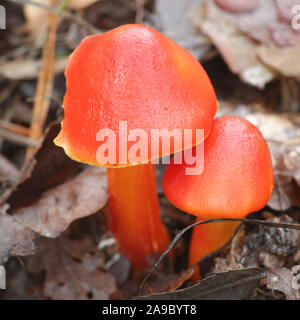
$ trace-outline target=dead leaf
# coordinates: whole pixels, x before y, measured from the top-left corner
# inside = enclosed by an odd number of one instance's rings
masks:
[[[264,88],[265,84],[274,79],[275,73],[262,63],[257,57],[256,49],[257,44],[243,34],[236,25],[235,26],[220,9],[216,7],[213,0],[209,1],[206,1],[206,5],[198,8],[198,9],[191,13],[191,19],[195,26],[196,26],[210,38],[221,54],[232,72],[239,75],[242,81],[243,81],[259,88]]]
[[[259,4],[256,9],[246,14],[236,15],[230,15],[230,21],[241,31],[249,38],[261,43],[269,45],[274,44],[270,36],[270,32],[269,27],[277,21],[278,16],[277,9],[273,0],[262,0]],[[226,16],[229,17],[229,15]]]
[[[287,48],[281,49],[283,48],[262,46],[258,49],[258,53],[261,59],[264,63],[280,73],[285,76],[290,77],[294,77],[300,79],[300,65],[299,60],[300,44],[300,40],[295,46]]]
[[[68,227],[70,223],[77,219],[90,215],[98,211],[105,205],[108,198],[108,194],[106,188],[106,170],[99,167],[89,167],[73,179],[45,193],[37,203],[29,207],[22,208],[15,211],[13,217],[16,220],[30,229],[43,236],[54,238],[59,236]]]
[[[25,256],[34,254],[37,250],[34,240],[35,236],[34,232],[27,228],[23,225],[15,220],[12,216],[6,214],[7,206],[2,206],[0,209],[0,236],[1,234],[0,243],[0,265],[4,264],[8,260],[9,256]]]
[[[194,268],[192,267],[181,272],[176,274],[172,274],[158,273],[156,275],[156,279],[152,279],[149,283],[149,285],[148,289],[144,290],[143,294],[151,294],[163,292],[170,292],[177,289],[182,286],[183,283],[191,278],[194,272]]]
[[[286,261],[286,257],[291,257],[296,254],[298,245],[300,239],[300,235],[299,231],[289,229],[264,227],[261,224],[246,235],[244,233],[236,235],[233,239],[229,257],[227,257],[228,261],[228,265],[225,270],[234,268],[237,269],[253,267],[257,267],[260,265],[264,265],[269,268],[272,261],[275,264],[270,267],[276,267],[282,264]],[[278,223],[293,223],[293,221],[288,215],[282,215],[282,216],[269,219],[266,221]],[[220,266],[222,271],[224,266],[222,258],[218,260],[215,271],[219,271]]]
[[[280,49],[295,45],[300,38],[292,29],[290,21],[284,21],[280,20],[280,12],[274,0],[265,0],[260,2],[256,9],[250,12],[242,14],[232,14],[223,12],[224,17],[229,20],[233,24],[248,37],[268,47],[278,46]],[[216,11],[216,6],[211,6],[212,14],[220,11],[221,10]],[[286,2],[288,0],[282,0]]]
[[[33,273],[46,272],[45,279],[43,285],[43,293],[45,298],[56,300],[107,300],[116,290],[116,285],[114,277],[109,273],[103,271],[105,264],[105,256],[88,237],[75,240],[71,239],[65,235],[57,240],[44,239],[41,245],[41,252],[30,258],[28,264],[28,272]]]
[[[266,273],[266,277],[264,280],[269,290],[275,290],[283,292],[288,300],[300,300],[300,290],[294,289],[292,284],[293,282],[294,275],[293,274],[289,269],[285,268],[275,268],[277,269],[273,269]]]
[[[53,140],[57,135],[60,129],[60,122],[55,122],[50,124],[46,131],[45,136],[41,145],[37,150],[34,156],[21,170],[18,181],[9,189],[2,191],[0,199],[0,204],[6,202],[10,205],[10,210],[13,211],[19,208],[37,202],[42,193],[63,183],[74,176],[82,168],[81,164],[70,159],[65,153],[62,148],[59,148],[54,145]]]
[[[57,123],[53,123],[48,129],[41,147],[37,151],[34,157],[20,173],[20,178],[17,183],[3,193],[1,201],[3,208],[9,209],[11,216],[4,213],[0,216],[1,221],[0,226],[0,260],[11,255],[30,255],[36,250],[32,240],[39,234],[50,237],[57,237],[68,227],[71,222],[96,212],[105,205],[108,195],[106,189],[106,178],[105,169],[97,167],[88,167],[78,175],[82,165],[68,158],[62,148],[54,147],[53,140],[61,126]]]
[[[253,290],[258,286],[260,280],[264,278],[265,276],[264,272],[259,269],[252,268],[252,269],[235,270],[216,274],[206,279],[200,281],[196,284],[190,287],[172,292],[138,297],[137,300],[239,300],[248,298]]]
[[[274,0],[268,0],[260,1],[256,9],[242,14],[233,13],[222,9],[215,2],[215,0],[206,0],[204,5],[201,6],[191,14],[192,22],[208,36],[218,49],[232,72],[238,75],[242,81],[257,87],[262,88],[280,73],[285,76],[300,78],[298,58],[300,39],[300,33],[295,32],[292,28],[290,21],[284,21],[280,20],[280,11]]]

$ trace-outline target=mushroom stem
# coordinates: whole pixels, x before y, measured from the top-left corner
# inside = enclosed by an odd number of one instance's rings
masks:
[[[219,249],[227,243],[232,237],[237,228],[240,224],[240,222],[217,222],[215,223],[209,223],[200,225],[194,228],[190,244],[189,255],[189,266],[191,266],[198,262],[202,258],[207,255]],[[201,279],[201,272],[198,266],[194,272],[193,279],[195,281]],[[197,218],[197,222],[205,220],[206,219],[201,218]]]
[[[169,243],[169,236],[167,231],[161,220],[156,186],[155,169],[155,165],[150,164],[119,168],[108,168],[107,172],[108,180],[108,186],[110,194],[109,204],[109,226],[118,243],[121,252],[129,259],[134,270],[143,270],[147,265],[146,257],[151,254],[163,252],[167,247]]]

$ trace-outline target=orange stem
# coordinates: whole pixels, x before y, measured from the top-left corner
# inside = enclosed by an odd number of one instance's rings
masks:
[[[110,196],[109,203],[109,226],[117,241],[121,252],[131,261],[132,268],[136,270],[142,270],[147,266],[146,257],[151,254],[164,252],[169,243],[169,236],[167,231],[161,220],[157,193],[156,188],[155,169],[155,165],[149,164],[119,168],[108,168],[107,173]]]
[[[194,228],[190,245],[189,254],[189,266],[193,265],[202,258],[207,255],[219,249],[229,241],[232,237],[240,222],[218,222],[214,223],[209,223],[198,226]],[[197,267],[193,277],[194,281],[201,279],[200,271]],[[196,222],[206,220],[201,218],[197,218]]]

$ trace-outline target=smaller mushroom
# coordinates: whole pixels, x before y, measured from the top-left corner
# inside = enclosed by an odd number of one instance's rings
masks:
[[[267,144],[259,130],[247,120],[233,116],[226,116],[215,119],[211,133],[204,142],[204,171],[199,175],[186,175],[187,163],[191,163],[187,157],[192,153],[188,153],[184,156],[185,164],[174,164],[173,160],[167,167],[163,181],[163,186],[166,197],[177,207],[184,211],[197,216],[198,220],[220,218],[244,218],[250,213],[262,209],[267,203],[272,193],[274,181],[271,157]],[[194,228],[189,253],[189,266],[193,265],[203,257],[220,248],[230,240],[239,222],[223,222],[203,224]]]

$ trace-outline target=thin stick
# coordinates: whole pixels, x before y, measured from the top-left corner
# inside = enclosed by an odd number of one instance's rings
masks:
[[[6,130],[7,129],[0,128],[0,137],[2,137],[13,142],[22,146],[29,147],[33,147],[35,148],[39,146],[40,145],[40,141],[34,140],[27,137],[23,135]]]
[[[282,223],[275,223],[266,221],[251,219],[228,219],[222,218],[224,219],[214,219],[202,221],[197,222],[188,226],[178,233],[171,242],[168,247],[160,256],[158,260],[153,266],[150,271],[144,279],[141,284],[139,289],[140,293],[143,291],[145,284],[166,255],[167,255],[177,242],[183,235],[185,233],[189,230],[199,225],[210,223],[223,222],[238,222],[251,224],[264,225],[268,227],[281,228],[285,228],[289,229],[300,230],[300,224]]]
[[[136,4],[136,12],[135,23],[140,24],[142,24],[144,19],[144,12],[145,0],[135,0]]]
[[[10,122],[5,120],[0,120],[0,128],[4,129],[13,133],[15,133],[26,136],[29,136],[29,132],[30,132],[29,128],[16,124]]]
[[[48,36],[43,49],[42,64],[39,75],[33,110],[33,115],[31,124],[29,137],[34,140],[39,140],[43,134],[43,131],[47,116],[50,104],[50,100],[46,97],[50,97],[52,92],[54,75],[55,49],[56,35],[56,31],[58,23],[58,17],[53,13],[49,11],[49,17]],[[34,153],[35,149],[31,147],[28,147],[26,155],[26,159],[31,158]],[[52,5],[55,6],[56,4],[56,0],[52,0]]]

